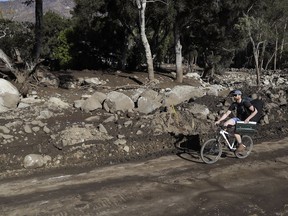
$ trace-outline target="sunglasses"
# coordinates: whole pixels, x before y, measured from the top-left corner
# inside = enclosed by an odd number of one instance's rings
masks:
[[[236,94],[231,95],[234,97],[235,97],[238,95]]]

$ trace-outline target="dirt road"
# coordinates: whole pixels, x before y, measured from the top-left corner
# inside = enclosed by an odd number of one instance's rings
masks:
[[[149,216],[196,215],[288,215],[288,189],[287,185],[288,179],[288,138],[275,142],[267,142],[255,145],[253,152],[249,157],[243,160],[237,159],[231,154],[212,165],[203,164],[196,152],[185,153],[142,162],[116,165],[74,174],[51,174],[32,178],[3,180],[0,183],[0,203],[1,215],[78,215],[92,215],[102,216],[125,215]]]

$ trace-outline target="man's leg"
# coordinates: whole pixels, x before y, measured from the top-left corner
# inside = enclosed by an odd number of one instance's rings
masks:
[[[234,134],[234,135],[236,139],[239,144],[242,143],[241,135],[239,134]]]
[[[245,147],[242,142],[241,135],[239,134],[234,134],[235,138],[236,139],[238,144],[239,144],[236,150],[236,152],[240,152],[244,150],[245,148]],[[224,126],[233,125],[235,125],[239,119],[237,118],[232,118],[228,120],[224,123]]]
[[[236,124],[234,123],[236,123],[234,119],[233,118],[228,120],[224,123],[225,128],[226,127],[229,125],[233,125],[232,126]]]
[[[236,150],[237,153],[238,151],[238,153],[243,151],[245,148],[245,147],[242,142],[241,135],[239,134],[234,134],[235,137],[239,145],[238,146]]]

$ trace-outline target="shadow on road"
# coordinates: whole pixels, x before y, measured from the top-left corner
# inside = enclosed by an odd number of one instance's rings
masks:
[[[172,136],[176,138],[176,140],[174,144],[175,148],[179,151],[176,155],[181,158],[185,160],[197,163],[202,163],[200,156],[200,151],[201,147],[200,136],[198,135],[185,135],[181,134],[179,135],[171,134]]]

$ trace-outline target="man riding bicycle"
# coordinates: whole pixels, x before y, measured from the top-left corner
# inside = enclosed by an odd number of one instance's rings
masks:
[[[251,102],[247,100],[243,100],[242,96],[242,92],[239,90],[234,90],[228,95],[232,95],[234,101],[229,107],[227,111],[223,114],[219,120],[215,122],[216,125],[227,118],[231,113],[231,112],[235,110],[236,112],[236,117],[234,117],[228,120],[224,123],[225,128],[229,125],[236,125],[237,121],[243,121],[247,123],[256,115],[258,111],[257,110],[251,103]],[[242,152],[245,148],[245,147],[242,142],[241,135],[239,134],[234,134],[235,137],[239,145],[238,146],[236,152]],[[248,109],[251,112],[247,112]]]

